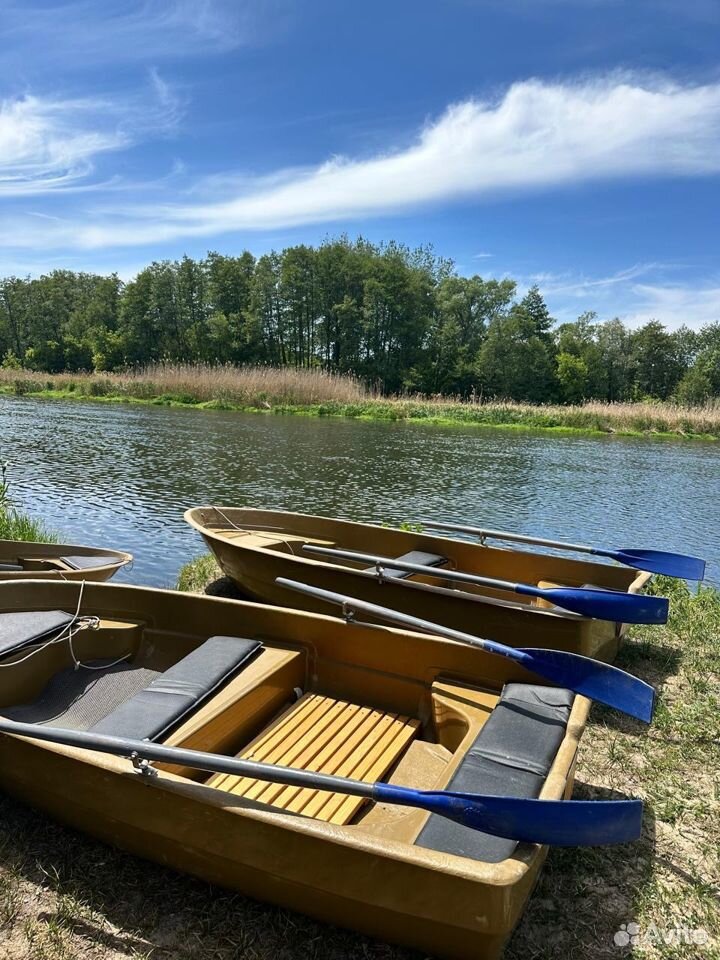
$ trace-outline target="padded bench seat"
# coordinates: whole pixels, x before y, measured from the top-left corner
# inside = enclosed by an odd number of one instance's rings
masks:
[[[443,566],[448,562],[446,557],[421,551],[411,551],[396,558],[396,561],[418,565],[422,566],[435,567]],[[419,574],[410,571],[384,566],[383,571],[384,576],[400,579],[405,579]],[[373,567],[368,569],[374,570],[377,568]]]
[[[525,798],[538,798],[565,734],[575,694],[566,689],[516,683],[506,685],[497,704],[445,789],[454,791]],[[516,841],[476,831],[432,813],[415,842],[420,847],[496,864],[512,855],[517,845]]]
[[[118,557],[111,555],[73,555],[57,557],[60,561],[74,570],[90,569],[112,565],[118,563]]]
[[[39,643],[49,640],[72,622],[74,618],[72,614],[59,610],[46,611],[8,612],[0,614],[0,657],[6,656],[32,644]]]
[[[91,732],[113,736],[137,739],[157,740],[166,734],[190,713],[210,697],[227,681],[243,669],[262,647],[261,641],[227,636],[213,636],[155,679],[149,685],[117,707],[90,728]]]

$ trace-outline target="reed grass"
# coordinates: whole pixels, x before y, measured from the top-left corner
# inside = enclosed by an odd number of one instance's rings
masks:
[[[22,370],[0,369],[0,393],[35,396],[146,403],[234,410],[254,410],[278,413],[451,424],[506,427],[563,432],[689,437],[720,438],[720,398],[700,406],[688,407],[672,403],[606,403],[594,400],[578,405],[533,405],[507,401],[464,400],[458,397],[382,396],[364,386],[358,378],[311,369],[167,363],[121,373],[66,373],[52,374]]]
[[[366,399],[370,394],[357,378],[325,372],[319,369],[304,370],[290,367],[248,366],[161,363],[122,373],[65,373],[50,374],[34,371],[0,370],[0,386],[20,395],[47,392],[58,392],[82,397],[174,402],[193,405],[204,404],[255,406],[282,404],[315,404],[323,402],[352,403]]]

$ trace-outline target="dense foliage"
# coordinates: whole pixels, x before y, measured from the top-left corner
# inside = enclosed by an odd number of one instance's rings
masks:
[[[378,247],[366,241],[341,238],[314,248],[302,245],[256,258],[248,252],[236,257],[211,253],[202,261],[154,262],[125,284],[119,278],[58,270],[37,279],[11,277],[0,281],[0,353],[4,365],[45,371],[116,370],[162,361],[284,365],[355,374],[388,393],[401,391],[505,398],[533,402],[599,400],[677,399],[690,404],[720,395],[720,321],[697,332],[684,327],[671,333],[655,320],[632,332],[617,318],[599,323],[595,314],[585,313],[575,322],[556,325],[536,287],[519,299],[514,281],[458,276],[452,263],[423,248],[414,250],[392,243]]]

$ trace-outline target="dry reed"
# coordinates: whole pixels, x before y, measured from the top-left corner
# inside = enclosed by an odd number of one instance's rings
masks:
[[[699,406],[687,407],[669,402],[609,403],[593,401],[578,405],[534,405],[509,401],[415,396],[382,397],[353,376],[329,373],[318,369],[277,368],[273,367],[163,363],[122,373],[48,373],[0,368],[0,393],[39,394],[211,406],[223,408],[251,408],[375,419],[416,420],[549,429],[583,430],[605,433],[628,433],[720,436],[720,398]]]

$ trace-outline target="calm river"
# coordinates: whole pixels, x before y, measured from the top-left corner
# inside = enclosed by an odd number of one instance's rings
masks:
[[[202,542],[181,519],[186,507],[202,504],[250,505],[389,522],[432,517],[616,547],[651,546],[702,555],[709,560],[708,579],[720,583],[720,444],[572,437],[487,429],[249,414],[0,397],[0,459],[9,460],[13,498],[69,541],[111,546],[134,553],[134,568],[118,577],[137,583],[172,587],[181,564],[203,551]]]

